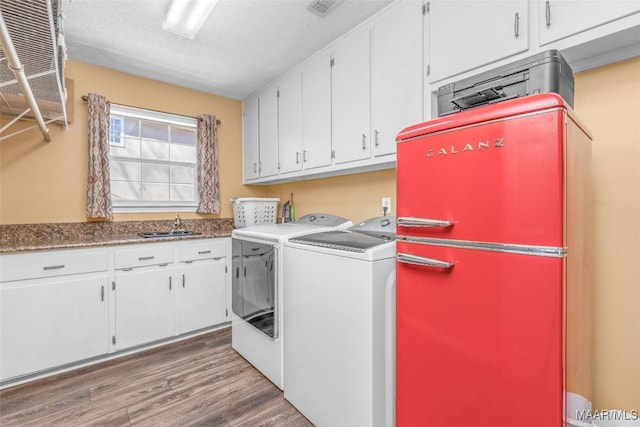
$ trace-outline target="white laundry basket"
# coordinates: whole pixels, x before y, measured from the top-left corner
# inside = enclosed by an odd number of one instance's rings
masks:
[[[626,412],[622,410],[614,410],[603,410],[598,412],[596,419],[595,417],[593,427],[640,427],[640,415],[637,411],[631,412]]]
[[[567,392],[567,427],[640,427],[640,416],[637,411],[631,412],[627,412],[620,410],[593,410],[591,402],[579,394]],[[588,413],[588,419],[581,419],[586,415]]]
[[[567,416],[567,421],[566,425],[569,427],[595,427],[591,419],[592,409],[592,403],[584,397],[578,394],[570,392],[566,392]],[[584,416],[588,414],[588,417]]]
[[[277,206],[280,198],[232,198],[232,203],[235,227],[238,228],[254,225],[276,223],[277,213]]]

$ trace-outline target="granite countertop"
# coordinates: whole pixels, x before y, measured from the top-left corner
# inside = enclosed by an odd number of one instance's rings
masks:
[[[221,219],[182,219],[183,230],[201,233],[200,235],[144,238],[138,233],[166,231],[171,230],[174,220],[133,221],[105,222],[66,223],[30,224],[18,224],[0,225],[0,254],[45,250],[108,246],[126,244],[147,243],[222,237],[230,237],[233,229],[233,219],[229,218]]]

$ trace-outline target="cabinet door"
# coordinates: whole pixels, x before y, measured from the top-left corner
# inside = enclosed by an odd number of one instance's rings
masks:
[[[302,70],[302,121],[303,161],[305,170],[331,165],[331,151],[332,147],[331,134],[331,68],[330,64],[331,58],[329,53],[323,53],[318,55],[305,64]]]
[[[358,160],[368,159],[371,153],[370,146],[370,37],[368,29],[363,29],[351,34],[336,45],[333,56],[332,77],[332,140],[335,153],[334,163],[343,163]]]
[[[428,3],[426,41],[430,83],[434,82],[528,50],[528,0],[491,1],[433,0]]]
[[[226,322],[226,289],[225,258],[204,260],[182,265],[178,268],[177,299],[179,332],[180,334]]]
[[[169,337],[174,335],[174,292],[173,265],[165,267],[152,267],[116,272],[115,307],[116,339],[116,349],[120,350]]]
[[[422,17],[421,2],[398,2],[396,6],[384,13],[372,28],[372,121],[373,155],[378,156],[396,153],[395,136],[406,126],[420,122],[422,118]]]
[[[300,72],[294,72],[286,76],[280,83],[278,87],[278,147],[280,167],[280,173],[287,173],[301,170],[303,161],[302,156],[302,134],[301,111],[301,76]]]
[[[78,361],[108,353],[109,348],[108,323],[108,300],[107,296],[108,278],[106,274],[86,276],[88,275],[69,276],[52,279],[39,279],[26,281],[2,283],[0,293],[0,380],[6,379]]]
[[[245,181],[259,178],[258,169],[258,97],[250,97],[243,102],[243,177]]]
[[[540,44],[542,45],[565,38],[578,33],[640,11],[640,3],[636,0],[610,0],[606,1],[580,0],[569,1],[565,0],[554,0],[546,1],[538,0]]]
[[[268,88],[259,95],[259,104],[258,102],[259,118],[258,124],[259,132],[259,174],[260,178],[278,175],[278,90],[276,85]]]

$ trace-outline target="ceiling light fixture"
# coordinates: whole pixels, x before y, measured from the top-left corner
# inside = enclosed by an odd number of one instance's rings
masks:
[[[193,39],[198,32],[216,4],[218,0],[173,0],[163,23],[163,29],[189,39]]]

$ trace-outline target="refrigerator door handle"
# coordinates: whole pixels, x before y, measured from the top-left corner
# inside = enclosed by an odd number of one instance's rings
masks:
[[[397,217],[397,225],[404,227],[440,227],[445,228],[450,227],[454,224],[451,221],[434,219],[411,217]]]
[[[423,257],[402,253],[397,253],[397,261],[401,263],[408,264],[423,266],[441,268],[445,269],[449,269],[453,267],[454,263]]]

